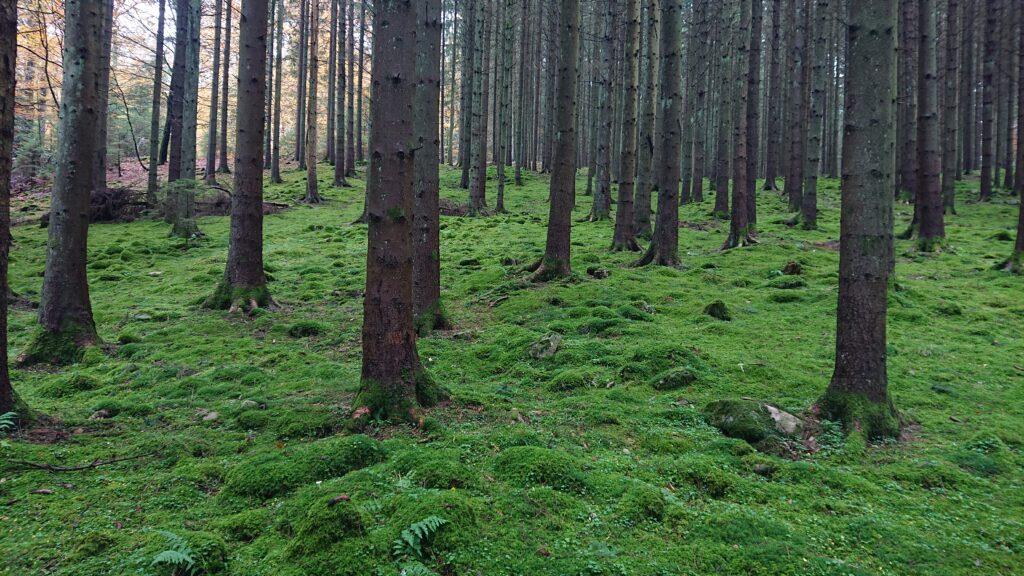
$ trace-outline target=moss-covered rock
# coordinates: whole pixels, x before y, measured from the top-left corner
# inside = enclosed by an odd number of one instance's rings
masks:
[[[761,442],[772,437],[783,436],[793,436],[801,430],[802,422],[795,416],[767,403],[743,399],[727,399],[709,403],[704,410],[708,423],[717,428],[726,436],[742,439],[752,443]]]
[[[499,476],[510,483],[523,487],[543,485],[562,490],[573,491],[582,491],[586,486],[579,467],[571,456],[562,450],[528,446],[519,446],[506,449],[495,458],[494,469]]]
[[[717,300],[707,305],[704,309],[704,314],[723,321],[732,321],[732,316],[730,310],[724,302],[720,300]]]
[[[698,381],[698,377],[690,368],[675,368],[659,374],[650,380],[650,384],[654,389],[662,391],[675,390],[687,387]]]

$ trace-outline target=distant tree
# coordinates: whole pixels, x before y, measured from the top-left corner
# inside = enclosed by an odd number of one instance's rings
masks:
[[[168,172],[167,182],[174,182],[182,178],[182,158],[183,152],[186,66],[188,45],[189,15],[189,0],[176,0],[175,15],[175,32],[174,57],[171,75],[169,115],[170,133],[170,144]]]
[[[107,158],[108,148],[109,114],[110,77],[111,69],[111,50],[113,26],[113,3],[101,0],[98,4],[104,11],[103,16],[103,37],[101,45],[99,84],[97,88],[98,94],[98,101],[97,112],[99,116],[95,135],[97,139],[95,159],[96,167],[93,173],[93,190],[99,192],[107,190]]]
[[[220,137],[218,172],[226,174],[230,173],[230,167],[228,157],[228,119],[229,101],[228,96],[230,76],[231,48],[231,35],[233,11],[232,0],[224,0],[224,22],[225,26],[224,41],[224,47],[222,51],[221,94],[219,101],[221,108],[219,117],[220,125],[219,133]]]
[[[478,214],[486,210],[487,146],[487,105],[488,63],[487,38],[489,6],[489,0],[475,0],[474,27],[475,34],[473,58],[472,115],[472,133],[470,141],[470,160],[471,164],[470,179],[469,210],[470,214]]]
[[[158,205],[158,174],[157,167],[159,158],[160,126],[160,118],[163,88],[164,32],[165,10],[166,0],[159,0],[159,12],[156,39],[156,49],[154,61],[154,72],[150,134],[150,143],[148,163],[147,188],[147,202],[154,207]]]
[[[98,112],[101,63],[104,39],[104,12],[111,0],[105,0],[98,6],[92,0],[65,0],[63,79],[61,98],[60,133],[56,155],[48,235],[46,266],[39,312],[40,329],[21,359],[22,363],[73,363],[79,359],[83,348],[98,343],[98,338],[91,308],[86,267],[90,208],[90,193],[95,183],[94,177],[98,124],[101,119]]]
[[[918,217],[918,248],[924,251],[934,251],[945,238],[941,184],[942,168],[942,151],[940,141],[940,131],[937,50],[937,13],[935,0],[920,0],[918,35],[919,41],[918,86],[918,162],[917,191],[915,203],[915,211]]]
[[[1021,137],[1024,133],[1024,0],[1017,0],[1018,9],[1016,11],[1019,20],[1018,49],[1018,60],[1017,129],[1017,141],[1016,172],[1014,189],[1019,198],[1024,199],[1024,138]],[[1018,238],[1018,249],[1022,241]]]
[[[801,210],[804,179],[804,152],[803,127],[806,122],[806,112],[803,95],[805,91],[803,70],[805,57],[805,26],[807,7],[803,7],[803,0],[787,0],[787,19],[793,27],[791,38],[788,76],[790,81],[788,115],[789,139],[788,147],[789,155],[784,184],[784,189],[787,196],[790,211],[797,212]]]
[[[657,129],[656,141],[661,147],[657,167],[658,203],[654,233],[650,247],[637,265],[653,264],[671,266],[679,265],[678,248],[678,200],[680,176],[681,148],[680,116],[682,103],[681,84],[681,60],[682,0],[662,0],[660,52],[661,56],[658,102]]]
[[[770,0],[772,13],[771,46],[771,55],[767,82],[768,132],[767,136],[769,144],[766,154],[766,175],[763,190],[778,190],[776,178],[779,174],[779,169],[781,154],[783,148],[782,137],[784,130],[783,116],[781,112],[783,100],[783,77],[782,66],[783,38],[781,17],[782,13],[782,0]]]
[[[345,176],[354,177],[357,157],[355,149],[357,140],[355,134],[356,125],[355,120],[355,106],[356,72],[358,68],[356,61],[356,53],[354,27],[355,15],[354,0],[341,0],[349,2],[349,16],[347,21],[348,49],[348,57],[349,61],[347,87],[347,119]]]
[[[828,34],[831,29],[829,6],[829,0],[816,0],[813,11],[808,1],[807,10],[813,12],[812,29],[814,39],[809,65],[811,70],[810,79],[810,106],[807,126],[806,151],[803,159],[805,163],[803,172],[804,184],[801,197],[800,218],[803,229],[811,230],[817,228],[817,186],[821,163],[823,122],[827,85],[829,81],[826,73],[828,65]]]
[[[0,0],[0,414],[14,412],[25,414],[27,409],[11,386],[8,365],[8,297],[9,293],[8,274],[9,254],[12,240],[10,232],[10,217],[11,177],[14,141],[17,17],[17,0]]]
[[[895,166],[894,104],[896,93],[896,0],[860,0],[850,3],[847,28],[849,62],[845,85],[846,93],[842,173],[840,263],[835,369],[830,383],[819,404],[824,416],[843,422],[848,430],[858,430],[870,438],[893,436],[899,432],[899,418],[888,394],[886,332],[886,315],[891,256],[893,248],[892,213]]]
[[[960,7],[959,0],[946,0],[946,44],[944,84],[944,110],[942,118],[943,145],[941,194],[944,211],[955,214],[955,182],[958,178],[958,164],[957,147],[960,118],[958,114],[960,103],[958,88],[960,81],[959,67],[961,38],[959,18]]]
[[[413,261],[414,159],[418,145],[413,118],[416,84],[417,43],[407,41],[416,37],[417,11],[413,8],[423,3],[408,0],[377,0],[374,5],[374,42],[371,72],[376,91],[371,104],[371,132],[372,160],[367,182],[369,188],[368,249],[362,344],[363,353],[360,389],[353,403],[352,425],[359,428],[372,419],[420,422],[420,408],[437,402],[441,393],[422,366],[418,355],[414,322]]]
[[[626,13],[627,23],[624,62],[624,74],[623,123],[621,133],[622,142],[621,146],[622,152],[618,174],[618,198],[613,241],[611,249],[615,251],[639,251],[640,247],[636,242],[634,230],[634,186],[637,161],[637,112],[639,85],[640,35],[641,14],[639,0],[626,0]]]
[[[206,307],[233,310],[246,309],[250,311],[273,304],[267,284],[263,263],[263,132],[265,128],[266,50],[268,20],[268,0],[242,0],[239,30],[239,53],[234,184],[232,200],[228,256],[224,276],[215,292],[206,302]]]
[[[995,154],[994,152],[995,122],[996,59],[998,44],[998,38],[997,34],[1000,11],[1001,0],[986,0],[986,6],[984,10],[985,17],[982,77],[982,129],[981,152],[982,159],[980,196],[983,201],[991,200],[993,192]]]
[[[736,50],[732,67],[735,77],[732,88],[734,96],[733,108],[725,112],[733,115],[732,162],[733,171],[730,228],[730,232],[722,248],[729,249],[740,247],[753,243],[748,217],[747,200],[748,177],[747,172],[749,168],[748,111],[749,106],[748,79],[749,70],[748,61],[751,45],[754,41],[751,34],[752,7],[751,0],[739,0],[739,16],[738,25],[734,31]]]
[[[216,0],[214,12],[213,75],[210,91],[210,104],[208,130],[208,137],[204,181],[208,184],[216,184],[216,162],[218,115],[218,101],[220,86],[219,76],[220,70],[223,0]]]
[[[272,143],[273,149],[271,157],[271,182],[276,183],[282,183],[280,164],[281,157],[280,144],[283,68],[283,23],[285,18],[284,5],[284,0],[270,0],[278,2],[278,17],[276,21],[276,41],[277,45],[275,61],[274,104],[274,111]],[[335,4],[338,0],[332,0]]]
[[[335,0],[339,3],[338,40],[339,48],[336,55],[337,59],[336,69],[337,75],[337,82],[334,106],[336,123],[335,144],[334,187],[349,187],[346,177],[348,170],[347,164],[349,160],[345,151],[345,140],[346,136],[345,123],[346,115],[345,110],[347,81],[346,76],[346,28],[347,12],[349,4],[346,0]],[[365,201],[364,203],[364,217],[365,215]]]
[[[644,35],[642,53],[646,59],[647,65],[642,67],[638,138],[638,156],[637,181],[634,208],[634,232],[638,238],[650,238],[653,232],[651,217],[652,192],[655,187],[654,181],[655,133],[657,88],[660,42],[658,38],[660,27],[660,0],[644,0],[646,7],[646,27]]]
[[[414,312],[417,328],[420,334],[447,325],[441,302],[440,287],[440,272],[439,168],[440,162],[439,121],[440,105],[442,5],[441,0],[424,0],[422,14],[417,10],[416,84],[414,106],[414,129],[418,147],[414,162],[413,235],[413,260]]]
[[[560,0],[560,27],[559,44],[561,51],[557,76],[555,118],[556,135],[550,187],[550,205],[545,254],[535,269],[534,280],[541,281],[571,275],[571,221],[575,198],[576,152],[577,136],[576,127],[577,81],[580,35],[579,0]]]
[[[299,24],[297,51],[297,94],[296,121],[296,136],[294,158],[300,170],[306,170],[306,160],[305,149],[306,139],[305,135],[306,127],[306,93],[308,78],[308,56],[309,4],[310,0],[300,0],[299,11]]]
[[[306,156],[307,182],[304,203],[319,203],[323,201],[318,189],[317,171],[318,153],[317,149],[318,141],[318,101],[317,97],[319,69],[318,32],[320,27],[319,16],[319,0],[310,0],[309,14],[308,41],[309,45],[308,66],[309,77],[307,86],[308,94],[308,101],[306,123],[306,142],[304,147]]]
[[[604,15],[600,20],[602,29],[600,40],[600,64],[598,74],[598,108],[595,112],[597,125],[596,142],[597,153],[596,160],[597,185],[594,191],[592,209],[589,217],[591,221],[607,220],[610,215],[611,193],[611,149],[614,118],[613,107],[613,79],[614,69],[613,65],[616,30],[613,29],[618,18],[615,0],[603,0]]]

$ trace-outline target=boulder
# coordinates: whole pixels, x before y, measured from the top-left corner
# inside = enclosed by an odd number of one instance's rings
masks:
[[[796,416],[768,403],[745,399],[726,399],[710,403],[703,410],[709,424],[717,428],[726,436],[745,440],[753,444],[772,438],[798,436],[803,428],[803,422]]]

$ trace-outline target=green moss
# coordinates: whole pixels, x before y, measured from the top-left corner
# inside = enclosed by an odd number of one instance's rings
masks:
[[[793,290],[807,287],[807,283],[804,278],[797,276],[789,276],[783,275],[772,278],[766,285],[768,287],[783,290]]]
[[[118,542],[117,538],[112,533],[105,531],[93,531],[85,534],[78,539],[71,556],[78,560],[98,556],[105,553],[116,546]]]
[[[348,425],[356,430],[363,429],[371,420],[420,423],[421,417],[421,409],[433,406],[448,396],[447,391],[433,380],[426,370],[421,369],[406,376],[410,385],[408,395],[391,393],[382,383],[363,379],[358,393],[353,403],[352,418]]]
[[[319,336],[328,332],[329,328],[326,324],[318,321],[308,320],[293,323],[288,329],[288,335],[294,338],[305,338]]]
[[[664,391],[675,390],[687,387],[698,381],[698,376],[691,370],[687,368],[675,368],[659,374],[652,379],[650,383],[651,387],[657,390]]]
[[[471,549],[481,538],[481,525],[490,516],[486,502],[460,490],[441,490],[426,492],[415,497],[407,496],[400,496],[394,499],[388,507],[391,511],[387,519],[386,533],[389,543],[398,538],[401,532],[414,523],[430,516],[437,516],[446,520],[446,524],[440,527],[431,539],[431,550],[442,557],[449,553]]]
[[[204,301],[203,306],[207,308],[220,310],[241,309],[252,311],[254,302],[256,307],[265,308],[274,303],[267,285],[255,287],[234,287],[226,279],[222,279],[218,284],[213,294]]]
[[[351,502],[338,501],[326,496],[312,501],[305,515],[297,524],[297,533],[287,549],[286,554],[292,558],[299,558],[322,551],[331,545],[345,539],[360,535],[364,532],[366,521],[359,507]]]
[[[260,410],[249,410],[239,413],[235,418],[235,427],[240,430],[261,430],[267,427],[271,421],[271,417],[266,411]]]
[[[660,521],[664,515],[666,504],[664,496],[660,489],[646,484],[633,484],[620,499],[616,508],[616,514],[620,520],[630,525],[650,521]]]
[[[742,399],[728,399],[709,403],[703,410],[709,424],[719,429],[724,435],[745,440],[752,443],[757,443],[777,435],[775,424],[768,412],[760,402]]]
[[[723,321],[731,321],[732,317],[731,313],[726,304],[720,300],[717,300],[707,305],[704,309],[704,314]]]
[[[48,383],[38,391],[39,393],[50,398],[64,398],[99,388],[100,384],[95,378],[81,373],[76,372],[60,380],[55,380]]]
[[[213,525],[228,538],[235,541],[250,542],[258,538],[268,530],[272,523],[272,511],[265,508],[254,508],[220,519]]]
[[[497,475],[512,484],[524,487],[543,485],[566,491],[582,491],[585,487],[583,475],[573,458],[563,451],[530,446],[521,446],[506,449],[497,456],[494,462],[494,468]]]
[[[578,389],[590,387],[602,387],[610,381],[600,370],[582,368],[584,369],[572,369],[564,370],[556,374],[548,384],[547,389],[558,392],[570,392]]]
[[[279,439],[291,439],[325,437],[339,428],[342,421],[341,416],[328,412],[298,411],[289,411],[282,414],[274,420],[273,429]]]
[[[418,485],[424,488],[443,489],[464,489],[478,486],[479,476],[478,472],[462,463],[456,452],[452,451],[437,452],[432,450],[409,450],[396,457],[390,467],[397,473],[405,477],[409,477]]]
[[[94,326],[68,322],[60,330],[52,331],[42,328],[38,328],[31,342],[18,360],[19,365],[28,366],[36,364],[50,364],[61,366],[74,364],[82,360],[86,348],[100,343]]]
[[[869,439],[891,438],[898,435],[901,427],[900,418],[891,401],[875,402],[861,395],[843,393],[829,389],[818,403],[822,414],[826,418],[842,423],[847,430],[864,434]]]

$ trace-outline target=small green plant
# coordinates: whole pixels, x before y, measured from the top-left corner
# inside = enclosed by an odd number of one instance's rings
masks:
[[[447,520],[437,516],[432,515],[411,525],[400,533],[399,538],[394,541],[392,548],[395,557],[411,557],[421,561],[425,559],[424,547],[443,525],[447,524]]]
[[[437,576],[437,573],[420,562],[410,562],[402,565],[399,572],[399,576]]]
[[[0,434],[6,434],[15,428],[17,424],[17,414],[14,412],[10,412],[0,415]]]
[[[171,576],[197,576],[200,572],[200,567],[191,546],[181,537],[171,532],[160,530],[158,533],[164,537],[168,545],[168,549],[158,553],[150,564],[155,567],[169,568]]]

